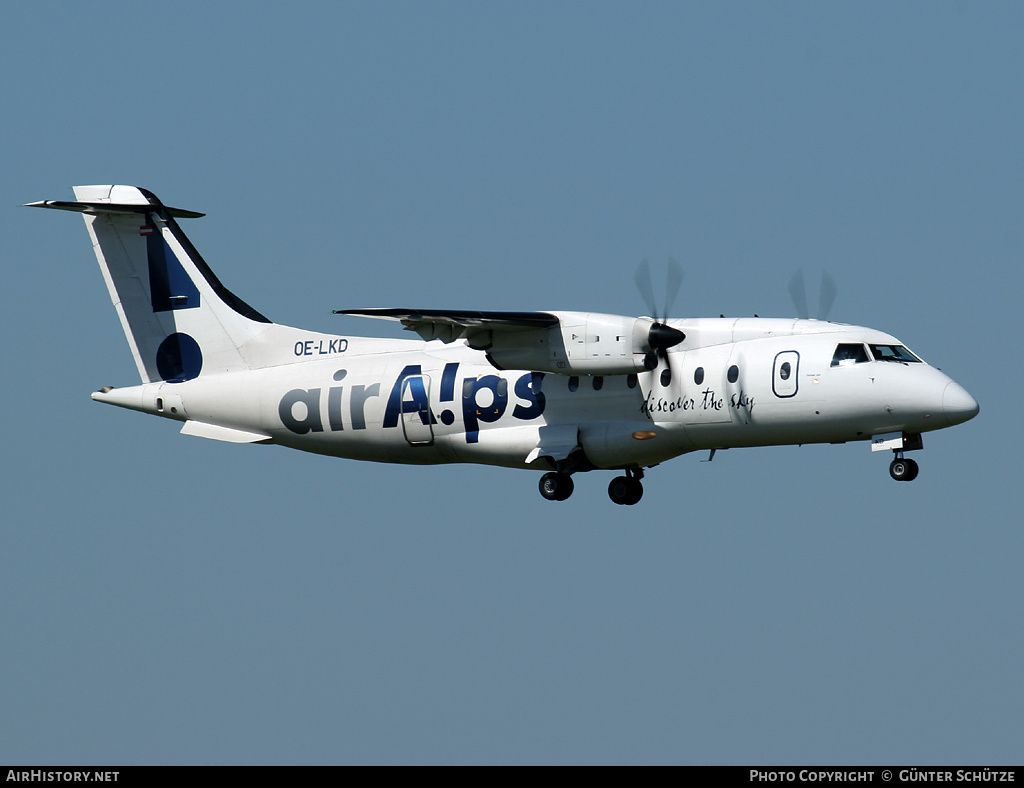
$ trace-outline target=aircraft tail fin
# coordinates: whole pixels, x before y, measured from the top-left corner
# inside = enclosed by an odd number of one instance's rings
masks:
[[[271,326],[270,321],[224,287],[179,227],[176,218],[198,218],[204,214],[164,206],[151,192],[132,186],[105,185],[74,187],[76,201],[43,201],[30,206],[68,210],[82,213],[113,303],[118,314],[143,382],[187,380],[198,376],[201,371],[231,371],[249,368],[242,347]]]

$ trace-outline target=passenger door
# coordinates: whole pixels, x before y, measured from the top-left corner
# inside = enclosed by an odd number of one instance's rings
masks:
[[[403,430],[407,442],[413,446],[428,446],[433,444],[434,440],[432,428],[432,416],[429,405],[430,378],[425,375],[412,375],[403,379],[401,393],[401,403],[408,403],[415,402],[419,404],[419,409],[406,412],[403,404],[401,417]]]

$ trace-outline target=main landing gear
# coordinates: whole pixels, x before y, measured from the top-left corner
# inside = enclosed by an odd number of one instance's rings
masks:
[[[892,478],[898,481],[913,481],[918,475],[919,471],[919,467],[916,461],[903,458],[902,452],[896,452],[896,456],[890,465],[889,471]]]
[[[631,470],[627,469],[626,476],[620,476],[613,479],[608,488],[608,494],[613,503],[621,505],[633,505],[639,502],[643,495],[643,488],[641,480],[643,473],[641,469]]]
[[[541,478],[539,484],[539,489],[541,494],[545,499],[555,501],[564,501],[570,497],[574,489],[574,483],[571,477],[568,473],[560,472],[550,472],[544,474]]]
[[[610,499],[615,503],[621,505],[633,505],[641,500],[643,493],[643,487],[640,481],[643,475],[642,469],[626,469],[626,476],[619,476],[613,479],[609,485],[608,492]],[[540,493],[545,499],[555,501],[564,501],[570,497],[574,489],[574,484],[570,474],[566,472],[548,472],[541,477],[539,484]]]

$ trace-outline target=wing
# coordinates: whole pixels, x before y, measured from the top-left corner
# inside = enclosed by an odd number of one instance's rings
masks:
[[[471,348],[486,351],[488,361],[498,369],[522,369],[568,375],[603,375],[632,374],[654,369],[665,352],[685,340],[686,336],[682,331],[647,317],[561,311],[547,312],[517,312],[442,310],[380,309],[335,310],[335,314],[353,315],[398,321],[427,341],[439,340],[447,344],[463,338]]]
[[[414,331],[425,340],[439,339],[446,344],[485,331],[510,331],[551,328],[559,325],[559,318],[554,314],[539,312],[474,311],[470,310],[415,310],[384,308],[373,309],[333,310],[335,314],[353,315],[401,322],[406,330]]]

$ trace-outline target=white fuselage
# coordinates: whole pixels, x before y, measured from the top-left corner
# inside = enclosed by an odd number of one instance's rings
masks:
[[[677,455],[700,449],[866,440],[883,433],[922,433],[965,421],[977,413],[977,404],[957,383],[924,362],[879,361],[833,364],[837,343],[900,345],[896,338],[868,328],[808,320],[744,318],[668,321],[686,334],[686,341],[670,350],[656,369],[636,375],[578,376],[495,369],[483,353],[462,343],[320,337],[305,347],[266,348],[267,359],[291,355],[290,362],[242,372],[206,374],[183,382],[160,382],[93,395],[96,399],[181,420],[213,425],[296,449],[352,459],[420,464],[466,462],[515,467],[550,467],[544,447],[577,442],[594,468],[650,467]]]
[[[625,471],[609,483],[608,495],[615,504],[635,505],[642,497],[644,469],[689,451],[735,447],[870,440],[872,451],[894,451],[889,473],[897,482],[916,479],[919,466],[902,454],[923,447],[920,434],[966,421],[978,413],[978,404],[962,387],[918,358],[893,337],[870,329],[815,320],[773,319],[710,319],[666,320],[589,312],[528,312],[386,308],[342,310],[338,313],[399,322],[420,341],[358,338],[324,334],[274,323],[224,287],[176,222],[203,214],[164,205],[151,191],[128,185],[75,186],[73,201],[39,201],[30,206],[81,213],[142,383],[126,388],[105,387],[92,395],[95,400],[178,420],[184,434],[237,443],[271,443],[336,457],[411,464],[472,463],[543,470],[538,489],[546,500],[564,501],[573,493],[572,473],[600,468]],[[648,268],[641,266],[636,279],[642,291],[651,291]],[[681,273],[670,265],[669,290],[678,285]]]

